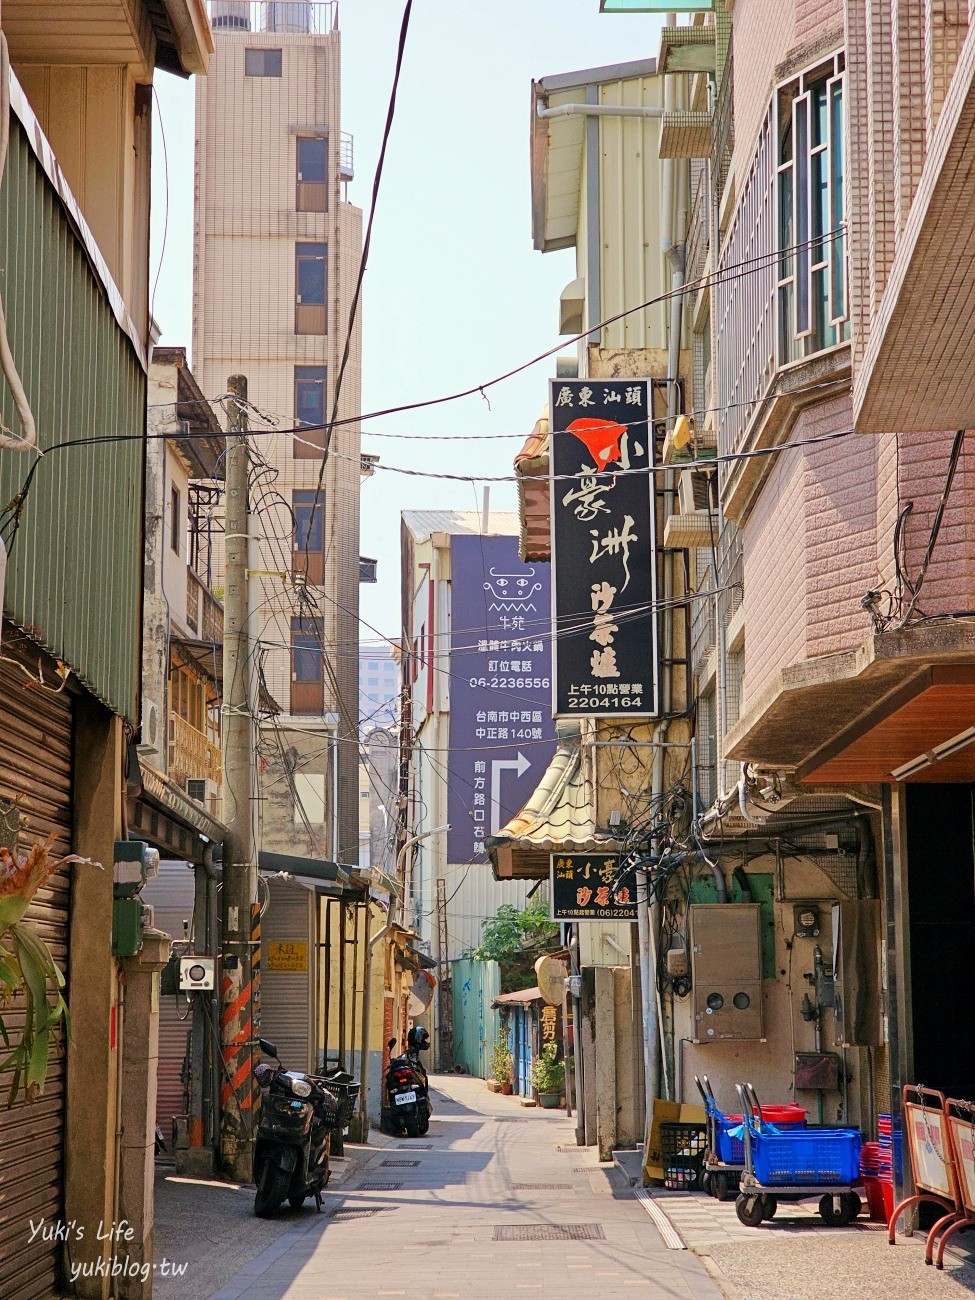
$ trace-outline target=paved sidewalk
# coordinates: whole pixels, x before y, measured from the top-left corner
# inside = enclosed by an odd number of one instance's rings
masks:
[[[482,1081],[456,1076],[434,1077],[435,1116],[429,1134],[416,1142],[401,1139],[370,1155],[367,1165],[327,1196],[328,1215],[316,1215],[311,1207],[263,1225],[240,1212],[251,1209],[250,1194],[223,1192],[211,1215],[227,1206],[240,1259],[235,1273],[215,1289],[214,1272],[195,1249],[196,1266],[182,1279],[182,1289],[157,1290],[157,1300],[179,1295],[199,1300],[360,1300],[375,1296],[409,1296],[424,1300],[502,1300],[523,1294],[572,1300],[616,1300],[634,1295],[672,1300],[720,1300],[722,1293],[692,1252],[668,1250],[645,1212],[613,1166],[599,1166],[592,1153],[575,1147],[574,1128],[560,1112],[522,1109],[516,1100],[488,1093]],[[250,1233],[281,1229],[253,1251]]]
[[[287,1207],[273,1220],[258,1219],[253,1214],[254,1188],[233,1183],[179,1178],[170,1166],[157,1166],[155,1182],[155,1271],[153,1289],[154,1300],[202,1300],[216,1293],[245,1265],[290,1231],[303,1216]],[[363,1167],[390,1139],[373,1130],[370,1147],[345,1142],[346,1157],[332,1160],[332,1188],[356,1177]]]
[[[968,1300],[975,1292],[975,1269],[962,1254],[946,1255],[944,1272],[923,1265],[924,1236],[898,1237],[895,1249],[888,1246],[886,1225],[873,1223],[863,1216],[845,1228],[827,1228],[817,1214],[817,1202],[780,1203],[774,1219],[753,1230],[738,1222],[733,1199],[722,1203],[703,1195],[654,1190],[654,1202],[664,1212],[689,1248],[701,1257],[728,1296],[751,1300],[820,1300],[827,1294],[830,1300],[901,1300]]]

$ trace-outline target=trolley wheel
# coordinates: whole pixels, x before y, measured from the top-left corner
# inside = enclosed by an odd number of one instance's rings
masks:
[[[710,1196],[715,1196],[713,1176],[707,1168],[702,1168],[699,1174],[699,1181],[701,1189],[704,1193]]]
[[[844,1193],[839,1196],[839,1209],[834,1209],[834,1198],[827,1194],[822,1197],[819,1204],[819,1213],[825,1223],[829,1226],[845,1226],[854,1220],[862,1207],[859,1197],[854,1193]]]
[[[759,1196],[740,1194],[736,1201],[736,1214],[742,1224],[749,1227],[757,1227],[761,1225],[764,1215],[763,1197]]]
[[[771,1221],[774,1218],[778,1207],[778,1202],[776,1196],[766,1195],[761,1198],[763,1211],[763,1219]]]
[[[715,1173],[711,1175],[712,1195],[720,1202],[724,1202],[729,1198],[730,1186],[729,1176],[725,1173]]]

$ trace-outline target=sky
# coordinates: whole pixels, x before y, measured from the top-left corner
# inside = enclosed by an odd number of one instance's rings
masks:
[[[558,294],[574,276],[574,252],[541,254],[532,248],[529,159],[531,79],[656,55],[661,20],[642,15],[600,15],[595,0],[414,0],[394,124],[387,153],[362,301],[363,412],[415,401],[477,385],[558,344]],[[365,423],[361,448],[380,457],[383,464],[429,473],[511,475],[513,457],[544,407],[554,357],[479,397]],[[191,347],[194,82],[159,73],[153,161],[153,309],[164,345]],[[349,187],[349,200],[367,210],[386,112],[402,11],[400,0],[342,0],[342,129],[355,135],[355,178]],[[363,486],[360,554],[378,559],[378,583],[361,587],[362,638],[399,633],[399,520],[402,509],[481,509],[483,486],[378,470]],[[490,509],[513,510],[517,503],[511,482],[491,485]],[[424,441],[429,434],[448,435],[447,441]]]

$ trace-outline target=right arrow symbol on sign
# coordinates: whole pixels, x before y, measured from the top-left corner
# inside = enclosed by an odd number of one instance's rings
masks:
[[[500,796],[501,774],[504,770],[514,771],[519,778],[530,768],[531,762],[519,751],[516,759],[502,760],[492,760],[491,771],[491,834],[496,835],[501,827],[501,813]]]

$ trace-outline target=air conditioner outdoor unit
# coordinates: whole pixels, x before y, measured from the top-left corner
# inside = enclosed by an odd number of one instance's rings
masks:
[[[704,474],[695,470],[685,470],[678,473],[678,496],[680,513],[686,515],[697,511],[706,512],[710,510],[710,499],[708,479]]]
[[[160,713],[158,704],[151,700],[143,700],[142,705],[140,734],[141,738],[139,748],[146,751],[157,751],[159,747]]]

